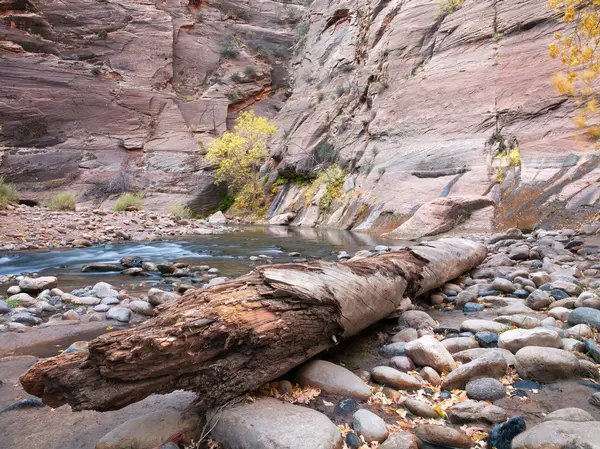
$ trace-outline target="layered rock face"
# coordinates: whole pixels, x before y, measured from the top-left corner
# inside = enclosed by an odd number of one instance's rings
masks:
[[[208,141],[226,129],[227,120],[242,108],[261,100],[260,113],[273,115],[280,107],[284,98],[278,91],[285,81],[284,65],[291,55],[295,25],[304,12],[304,6],[268,0],[219,1],[147,0],[68,0],[58,3],[47,0],[0,0],[0,7],[0,174],[19,185],[25,198],[38,199],[50,188],[77,190],[82,201],[93,201],[127,188],[142,188],[147,193],[146,208],[164,208],[168,202],[191,201],[197,211],[214,209],[222,199],[223,189],[214,186],[210,168],[203,159]]]
[[[550,83],[553,72],[561,69],[559,62],[549,58],[547,46],[563,25],[544,0],[466,0],[461,8],[451,13],[442,13],[443,0],[387,0],[333,1],[317,0],[311,5],[309,26],[302,52],[294,62],[294,93],[276,119],[286,137],[275,153],[275,175],[293,178],[300,174],[309,174],[325,160],[337,158],[346,170],[342,189],[327,189],[328,180],[308,190],[292,183],[277,200],[273,213],[298,212],[293,224],[306,225],[322,224],[357,229],[395,229],[427,202],[436,222],[447,210],[457,227],[473,220],[481,231],[508,226],[529,227],[540,221],[556,224],[585,217],[600,196],[598,157],[584,131],[573,125],[574,102],[554,93]],[[458,210],[457,205],[480,204]],[[491,208],[485,199],[495,201]]]

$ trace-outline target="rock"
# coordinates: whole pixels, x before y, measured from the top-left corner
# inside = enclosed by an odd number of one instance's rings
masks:
[[[552,421],[544,422],[520,434],[513,439],[511,446],[512,449],[564,449],[576,447],[585,448],[596,448],[600,447],[600,435],[597,422],[573,422],[553,420]]]
[[[157,269],[161,274],[166,275],[174,274],[177,269],[174,264],[164,263],[158,263],[160,264],[156,264]]]
[[[147,302],[143,301],[132,301],[129,305],[130,310],[136,313],[147,316],[154,316],[154,310],[151,304]]]
[[[511,249],[508,256],[512,259],[515,260],[526,260],[530,258],[531,252],[529,248],[529,247],[522,245],[521,246],[517,246]]]
[[[466,290],[461,291],[456,297],[455,304],[456,302],[456,307],[460,308],[470,302],[476,302],[478,297],[477,293],[474,291]]]
[[[501,233],[497,233],[493,235],[487,239],[487,243],[492,244],[496,243],[502,240],[520,240],[524,238],[523,234],[521,230],[517,228],[510,228],[505,231]]]
[[[459,352],[465,350],[475,348],[479,346],[477,342],[474,338],[470,337],[457,337],[453,338],[448,338],[442,341],[443,346],[451,353]]]
[[[148,299],[151,304],[156,306],[168,301],[173,301],[181,298],[181,296],[177,294],[172,292],[168,292],[161,290],[157,288],[151,288],[148,292]]]
[[[407,410],[409,410],[413,414],[425,418],[429,418],[433,419],[440,418],[440,416],[435,409],[435,408],[423,402],[411,398],[407,398],[403,403]]]
[[[579,360],[570,352],[554,348],[529,346],[521,349],[515,354],[516,361],[515,365],[518,373],[523,379],[533,380],[545,383],[550,383],[560,379],[566,379],[578,376],[580,372]]]
[[[406,343],[401,342],[392,343],[387,345],[382,346],[379,350],[379,352],[383,357],[390,358],[397,356],[402,356],[406,355],[405,347]]]
[[[506,349],[514,353],[527,346],[534,346],[556,348],[562,348],[562,341],[560,335],[556,332],[552,330],[544,328],[537,328],[533,329],[518,329],[507,331],[501,334],[499,338],[498,345],[501,349]]]
[[[463,312],[467,313],[471,313],[478,312],[485,310],[485,308],[482,304],[470,302],[467,302],[463,307]]]
[[[89,296],[84,296],[82,297],[71,294],[64,294],[62,299],[63,301],[78,305],[86,305],[93,306],[101,303],[101,299],[97,297]]]
[[[410,358],[403,356],[392,357],[390,361],[390,366],[400,371],[404,372],[413,371],[415,368],[414,364]]]
[[[120,264],[126,268],[140,268],[143,266],[143,262],[142,258],[135,256],[126,256],[122,258],[121,257]]]
[[[28,307],[32,306],[37,302],[35,298],[31,297],[29,294],[25,293],[19,293],[17,294],[12,296],[8,298],[10,301],[18,301],[20,305],[24,307]]]
[[[391,434],[384,443],[379,446],[379,449],[418,449],[418,438],[410,432],[402,431]]]
[[[118,297],[120,293],[116,290],[109,284],[105,282],[99,282],[94,285],[91,291],[92,295],[97,296],[100,298],[113,297]]]
[[[594,341],[590,339],[584,339],[585,348],[586,350],[589,354],[596,362],[600,364],[600,348],[599,348],[597,343]]]
[[[431,336],[427,335],[414,341],[407,343],[405,347],[406,353],[416,365],[423,366],[429,366],[439,372],[447,372],[451,371],[455,368],[456,364],[450,353],[438,340]]]
[[[411,328],[418,329],[426,327],[434,327],[436,324],[434,320],[425,312],[416,310],[411,310],[404,312],[398,320],[398,326],[402,328],[410,327]]]
[[[418,334],[416,330],[412,328],[408,327],[395,334],[392,338],[392,342],[409,342],[417,339],[418,338]]]
[[[516,360],[514,355],[509,351],[504,349],[496,348],[474,348],[457,353],[453,354],[456,361],[463,363],[467,363],[493,351],[497,352],[503,356],[509,366],[514,366]]]
[[[546,291],[540,290],[536,290],[527,297],[526,302],[527,306],[534,310],[540,310],[549,306],[553,301],[551,297]]]
[[[571,326],[579,324],[587,324],[597,330],[600,330],[600,310],[595,309],[591,308],[581,307],[576,309],[570,314],[568,318],[568,322]]]
[[[370,411],[365,409],[361,409],[354,413],[353,418],[353,426],[355,431],[364,438],[366,442],[374,442],[372,441],[383,442],[388,437],[389,433],[386,423],[377,415]]]
[[[387,366],[376,366],[371,372],[371,376],[374,381],[381,384],[390,386],[400,390],[415,390],[421,388],[422,385],[420,381],[409,375]]]
[[[569,338],[564,338],[562,339],[563,345],[563,349],[567,351],[574,352],[585,352],[585,344],[582,342],[575,339]]]
[[[100,302],[101,304],[106,305],[112,305],[119,304],[120,302],[118,298],[113,297],[109,297],[107,298],[103,298]]]
[[[565,322],[567,321],[568,316],[571,312],[572,311],[564,307],[556,307],[550,309],[549,312],[550,315],[557,320]]]
[[[589,338],[593,336],[593,332],[591,328],[586,324],[579,324],[564,330],[564,336],[568,338]]]
[[[38,325],[42,323],[42,319],[35,317],[30,313],[26,312],[17,312],[19,313],[14,313],[11,318],[13,322],[18,323],[30,325]]]
[[[341,401],[340,402],[336,407],[336,411],[340,413],[342,413],[346,415],[351,415],[358,410],[359,405],[357,401],[354,399],[350,398],[346,398]]]
[[[6,302],[0,299],[0,315],[10,313],[11,309]]]
[[[479,332],[475,334],[475,339],[479,346],[483,348],[493,348],[497,347],[499,338],[498,334],[492,332],[486,331],[482,331],[484,332]],[[470,347],[466,349],[471,349]]]
[[[19,286],[17,285],[13,285],[7,289],[7,295],[11,296],[14,295],[21,293],[21,290]]]
[[[578,422],[595,421],[595,418],[591,414],[586,411],[579,408],[570,407],[572,408],[568,408],[560,409],[550,413],[544,417],[543,422],[552,421],[556,420],[561,421]]]
[[[439,375],[433,368],[429,367],[425,367],[420,371],[420,375],[428,382],[433,386],[437,386],[441,385],[442,381],[441,377]]]
[[[541,271],[530,274],[530,279],[534,282],[537,287],[539,287],[544,284],[551,282],[552,280],[551,276],[547,273],[543,271]]]
[[[505,421],[507,417],[506,412],[500,407],[481,401],[468,400],[466,401],[460,402],[446,410],[449,421],[454,424],[482,423],[489,424],[493,424]]]
[[[112,319],[117,321],[126,323],[130,321],[131,317],[131,310],[121,307],[112,307],[106,314],[106,319]]]
[[[491,378],[477,378],[469,381],[466,385],[466,389],[468,397],[475,400],[486,401],[494,401],[506,397],[506,388],[502,383],[495,379]]]
[[[520,303],[514,303],[507,306],[501,308],[497,311],[499,315],[514,315],[532,313],[535,311],[524,304]]]
[[[565,292],[571,296],[576,296],[582,293],[582,289],[574,283],[561,280],[557,280],[552,282],[552,288],[561,290]]]
[[[591,404],[597,407],[600,407],[600,392],[597,392],[592,395],[589,401]]]
[[[132,267],[134,268],[128,268],[122,271],[121,270],[121,275],[128,276],[139,276],[143,274],[144,274],[144,270],[142,268],[136,267]]]
[[[36,294],[45,290],[54,288],[58,286],[58,278],[51,276],[41,277],[36,278],[24,277],[19,283],[19,287],[21,291],[28,293],[34,293]]]
[[[62,314],[61,318],[62,320],[73,321],[79,321],[81,317],[80,316],[75,310],[69,310]]]
[[[494,320],[504,324],[513,325],[520,328],[528,329],[532,329],[543,325],[541,321],[537,318],[525,315],[514,314],[516,315],[499,316]],[[552,325],[556,324],[553,320]]]
[[[77,341],[73,343],[66,349],[66,350],[62,352],[62,354],[66,354],[74,352],[80,352],[88,349],[89,345],[89,342],[85,341]]]
[[[228,223],[228,219],[225,216],[221,211],[219,211],[209,216],[208,221],[211,224],[221,225],[226,224]]]
[[[498,333],[503,332],[509,329],[509,326],[493,321],[476,319],[471,319],[463,322],[460,327],[461,331],[466,331],[471,332],[474,334],[484,331],[488,331]]]
[[[473,443],[466,433],[448,426],[434,425],[420,425],[415,430],[415,435],[422,441],[431,444],[439,446],[457,448],[467,448],[472,447]]]
[[[154,263],[150,262],[143,262],[142,265],[142,269],[147,272],[154,272],[158,271],[158,269],[156,265]]]
[[[280,214],[275,216],[270,219],[269,220],[269,225],[280,225],[282,226],[289,225],[293,220],[296,216],[296,213],[292,212],[287,212],[289,213]]]
[[[469,380],[481,377],[488,377],[499,378],[506,374],[508,367],[506,360],[501,353],[493,350],[470,362],[460,366],[446,376],[442,384],[442,389],[449,390],[457,388],[462,388]]]
[[[346,396],[363,400],[367,400],[371,394],[370,388],[356,375],[345,368],[330,362],[322,360],[313,360],[302,365],[298,370],[296,377],[296,381],[302,386],[311,386],[316,387],[329,394]]]
[[[124,268],[120,264],[98,263],[92,263],[86,264],[82,267],[82,272],[108,272],[119,271],[119,272]]]
[[[492,282],[490,286],[491,289],[500,291],[504,293],[510,293],[515,292],[516,288],[512,282],[506,279],[500,278],[495,278]]]
[[[211,433],[212,438],[228,448],[261,449],[297,449],[301,440],[303,449],[335,449],[341,447],[343,441],[338,429],[325,415],[309,408],[291,404],[270,398],[260,398],[251,403],[245,402],[226,408],[222,411],[210,411],[209,416],[211,426],[216,420],[216,424]]]
[[[107,312],[110,308],[110,306],[106,304],[101,304],[94,306],[94,311],[97,312],[104,313],[102,312]]]
[[[496,425],[489,434],[488,441],[488,449],[511,449],[511,442],[516,436],[525,431],[526,427],[525,421],[519,416],[515,416],[503,423]]]
[[[351,449],[359,449],[362,444],[363,444],[361,439],[353,432],[349,432],[346,436],[345,442],[347,446]]]
[[[180,432],[182,436],[182,442],[189,442],[199,439],[202,432],[202,423],[198,415],[192,413],[186,414],[176,409],[169,409],[151,413],[127,421],[114,429],[99,440],[94,449],[120,449],[132,447],[139,449],[152,449],[159,446],[174,434]]]

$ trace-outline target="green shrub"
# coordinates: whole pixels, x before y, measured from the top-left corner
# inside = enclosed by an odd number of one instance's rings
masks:
[[[12,202],[16,202],[19,200],[19,196],[18,192],[16,188],[13,184],[5,183],[4,178],[0,176],[0,205],[5,205]]]
[[[9,308],[14,309],[18,307],[20,307],[20,301],[18,300],[5,300],[6,303]]]
[[[231,81],[238,83],[242,81],[242,77],[240,73],[238,72],[234,72],[230,77]]]
[[[124,211],[131,207],[139,210],[143,210],[143,197],[141,193],[134,193],[128,192],[122,194],[118,199],[115,204],[113,208],[114,211]]]
[[[177,219],[192,219],[195,215],[193,210],[186,205],[181,203],[176,204],[172,204],[169,209],[172,215]]]
[[[347,92],[347,88],[346,87],[342,85],[338,85],[335,90],[336,95],[338,98],[343,96]]]
[[[49,198],[47,202],[47,206],[50,210],[57,211],[74,211],[76,208],[76,198],[74,194],[67,192],[60,192],[54,194]]]
[[[238,47],[234,39],[232,38],[221,41],[220,56],[225,59],[236,59],[240,56],[240,52]]]
[[[235,201],[235,197],[227,194],[223,199],[221,203],[218,207],[215,212],[219,211],[224,212],[225,212],[231,208]]]
[[[257,73],[256,68],[253,66],[246,66],[244,69],[244,75],[249,79],[253,79],[256,77]]]
[[[448,15],[453,13],[460,9],[463,5],[465,0],[440,0],[440,4],[441,12],[444,15]]]

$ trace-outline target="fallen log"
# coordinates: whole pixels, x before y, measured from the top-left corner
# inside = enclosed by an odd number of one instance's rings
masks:
[[[187,293],[179,300],[163,304],[157,308],[157,315],[136,328],[103,335],[91,341],[88,350],[54,357],[40,361],[21,376],[20,381],[27,392],[39,397],[49,406],[56,407],[68,403],[75,410],[90,409],[104,411],[118,409],[156,393],[166,393],[180,389],[198,392],[198,406],[211,408],[253,391],[341,340],[357,333],[394,312],[405,296],[414,297],[441,285],[481,263],[488,252],[483,246],[464,239],[444,239],[402,250],[345,263],[317,261],[307,263],[264,266],[239,279],[210,288]]]

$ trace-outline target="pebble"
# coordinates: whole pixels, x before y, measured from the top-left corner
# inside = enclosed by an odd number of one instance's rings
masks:
[[[467,302],[463,307],[463,312],[467,313],[471,313],[478,312],[485,310],[485,308],[482,304],[470,302]]]
[[[359,449],[362,444],[362,440],[353,432],[349,432],[346,436],[345,441],[347,446],[352,449]]]

